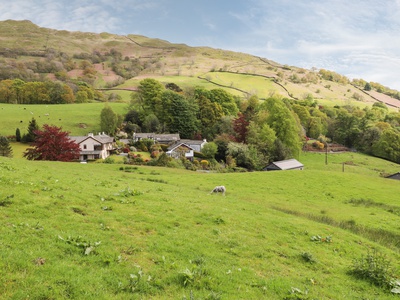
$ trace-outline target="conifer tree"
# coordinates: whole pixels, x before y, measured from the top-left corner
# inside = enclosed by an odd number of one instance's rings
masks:
[[[16,141],[19,142],[21,141],[21,135],[20,130],[18,127],[16,130]]]
[[[35,119],[36,118],[31,118],[33,119],[29,122],[28,129],[28,133],[25,135],[24,136],[23,141],[29,143],[34,142],[36,137],[35,130],[36,132],[39,128],[39,127]]]
[[[12,157],[12,153],[13,151],[11,146],[8,140],[5,136],[0,136],[0,156],[11,157]]]

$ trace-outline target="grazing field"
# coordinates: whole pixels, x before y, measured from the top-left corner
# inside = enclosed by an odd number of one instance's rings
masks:
[[[29,161],[17,158],[12,159],[0,157],[0,291],[1,299],[268,299],[399,299],[385,287],[380,287],[352,275],[354,261],[376,249],[386,258],[394,276],[400,276],[400,222],[399,181],[383,178],[379,174],[399,172],[399,165],[382,160],[354,153],[329,153],[327,166],[324,153],[302,153],[299,160],[306,166],[304,171],[229,173],[202,173],[176,169],[110,164],[87,164]],[[227,189],[226,196],[209,194],[216,185],[224,185]]]
[[[64,131],[68,131],[73,135],[84,135],[90,132],[100,132],[100,114],[105,105],[109,105],[115,113],[122,115],[126,113],[127,103],[98,103],[49,105],[26,105],[4,104],[0,103],[0,118],[1,122],[0,129],[0,134],[5,136],[14,135],[18,127],[21,131],[21,135],[27,132],[28,125],[32,118],[35,118],[40,127],[44,124],[55,125],[61,127]]]

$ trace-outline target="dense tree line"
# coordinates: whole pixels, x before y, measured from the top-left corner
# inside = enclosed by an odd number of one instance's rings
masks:
[[[184,90],[170,84],[164,85],[153,79],[143,79],[139,85],[138,92],[133,93],[128,113],[125,116],[125,130],[130,133],[135,132],[164,132],[179,133],[182,138],[205,138],[217,144],[215,158],[220,161],[249,169],[259,169],[270,161],[297,157],[308,139],[318,139],[323,145],[329,142],[336,142],[365,153],[394,161],[400,163],[400,112],[391,111],[382,103],[377,102],[371,107],[361,108],[350,106],[321,107],[311,97],[304,100],[294,100],[273,96],[261,102],[255,95],[243,101],[221,89],[207,90],[198,86]]]
[[[101,99],[102,95],[97,92],[88,83],[77,81],[71,81],[67,83],[56,81],[31,81],[27,82],[20,79],[8,79],[0,81],[0,103],[27,104],[56,104],[79,103],[88,102],[97,99]]]

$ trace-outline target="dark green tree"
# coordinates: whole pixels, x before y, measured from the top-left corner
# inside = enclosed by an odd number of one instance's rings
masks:
[[[30,122],[29,121],[28,129],[28,133],[23,136],[22,140],[23,141],[21,142],[30,143],[35,141],[36,136],[35,132],[39,129],[39,127],[35,119],[36,118],[32,118]]]
[[[203,95],[200,95],[196,101],[197,107],[198,107],[197,114],[197,118],[200,123],[200,131],[203,137],[209,139],[213,139],[217,131],[217,126],[220,122],[223,115],[223,111],[221,105],[218,103],[213,102],[207,98]]]
[[[347,110],[342,108],[338,112],[335,122],[334,140],[335,141],[348,147],[352,147],[356,144],[360,131],[360,120],[358,117]]]
[[[8,140],[5,136],[0,136],[0,156],[11,157],[12,157],[13,153],[13,151],[11,145]]]
[[[241,143],[230,142],[228,145],[227,154],[233,157],[236,161],[237,166],[251,170],[256,170],[261,168],[259,157],[256,148],[252,145],[248,145]]]
[[[198,128],[198,122],[196,118],[196,110],[193,104],[189,103],[187,99],[183,96],[179,94],[172,91],[167,90],[163,92],[162,98],[166,99],[165,102],[169,104],[166,110],[165,109],[167,120],[165,120],[169,132],[175,133],[179,133],[182,138],[192,138],[194,134]]]
[[[18,127],[16,130],[16,140],[17,142],[21,142],[21,135],[20,130]]]
[[[400,164],[400,133],[393,129],[386,129],[381,135],[378,141],[372,146],[372,150],[374,155]]]

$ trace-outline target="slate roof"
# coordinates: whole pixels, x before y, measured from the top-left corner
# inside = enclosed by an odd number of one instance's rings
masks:
[[[304,165],[295,159],[290,159],[286,160],[278,161],[272,163],[263,169],[266,170],[283,170],[300,169],[304,168]]]
[[[192,140],[186,139],[182,139],[179,141],[188,145],[202,145],[204,143],[208,143],[204,140]]]
[[[397,172],[397,173],[387,176],[386,178],[400,180],[400,172]]]
[[[114,142],[114,138],[107,135],[99,134],[101,135],[96,135],[78,136],[69,136],[69,139],[76,142],[78,144],[80,144],[87,139],[91,138],[95,140],[101,144],[113,143]]]
[[[177,142],[171,145],[167,148],[168,152],[170,152],[181,146],[187,147],[188,149],[193,150],[195,150],[192,147],[184,143],[180,142]]]

